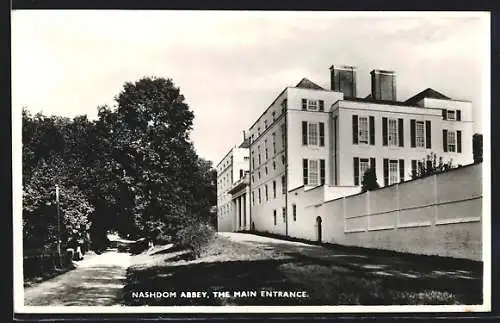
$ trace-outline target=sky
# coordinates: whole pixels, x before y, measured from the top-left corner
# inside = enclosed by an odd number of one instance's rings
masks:
[[[295,85],[304,77],[329,89],[329,66],[334,65],[351,65],[357,67],[358,96],[365,97],[370,91],[370,70],[375,69],[394,70],[397,76],[397,100],[404,100],[429,87],[453,98],[472,101],[475,131],[482,133],[489,110],[490,37],[488,13],[432,12],[406,13],[360,12],[343,13],[339,12],[179,11],[106,11],[77,10],[71,11],[23,10],[12,12],[12,109],[19,112],[25,105],[31,112],[72,117],[85,114],[91,119],[97,118],[97,107],[106,104],[113,107],[115,97],[121,90],[125,82],[133,82],[145,76],[170,77],[180,89],[195,116],[191,137],[199,156],[217,164],[230,148],[241,143],[244,133],[285,87]]]

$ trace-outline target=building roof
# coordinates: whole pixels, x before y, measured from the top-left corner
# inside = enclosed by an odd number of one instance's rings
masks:
[[[451,100],[450,98],[439,92],[431,88],[428,88],[424,90],[413,96],[405,101],[406,103],[411,104],[415,104],[419,101],[420,101],[424,98],[430,98],[446,100]]]
[[[306,78],[302,78],[302,80],[294,87],[299,88],[312,89],[321,90],[327,90],[320,86]]]
[[[416,106],[412,104],[405,101],[405,102],[393,100],[377,100],[375,99],[370,95],[364,98],[358,98],[352,97],[344,98],[344,102],[345,101],[366,102],[369,103],[383,104],[399,106],[407,106],[412,107]]]
[[[248,137],[243,140],[243,141],[239,146],[239,148],[249,148],[250,144],[250,139],[249,141],[250,137],[249,139]]]

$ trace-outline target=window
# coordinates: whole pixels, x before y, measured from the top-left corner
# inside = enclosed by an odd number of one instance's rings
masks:
[[[260,135],[260,127],[258,127],[258,133],[257,131],[259,137]]]
[[[269,167],[265,166],[265,175],[268,175],[268,168]]]
[[[252,176],[252,183],[256,182],[255,181],[255,178],[253,174]]]
[[[281,179],[282,189],[282,194],[286,194],[286,179],[284,175],[283,175]]]
[[[284,99],[281,104],[282,110],[283,112],[287,107],[287,99]]]
[[[261,178],[261,174],[259,170],[258,172],[258,178],[260,181]]]
[[[425,147],[424,127],[424,122],[422,121],[416,121],[416,137],[415,135],[416,141],[416,147]]]
[[[258,191],[258,202],[260,205],[261,201],[261,190],[259,186]]]
[[[308,144],[310,145],[317,146],[318,144],[318,124],[316,123],[308,123]]]
[[[311,111],[317,111],[318,109],[318,101],[316,100],[307,100],[307,109]]]
[[[276,196],[276,181],[273,181],[273,197],[275,200]]]
[[[264,126],[266,130],[267,128],[267,120],[264,120]]]
[[[309,168],[308,181],[309,185],[314,186],[318,185],[319,181],[319,173],[318,160],[309,160]]]
[[[265,188],[265,198],[267,202],[269,200],[268,195],[268,187],[266,183]]]
[[[398,173],[398,161],[396,160],[390,160],[389,163],[389,185],[391,185],[397,183],[399,178]]]
[[[359,117],[359,143],[363,143],[368,144],[368,135],[369,131],[368,126],[368,118],[366,117]]]
[[[282,211],[283,222],[286,223],[286,208],[284,207],[283,206]]]
[[[273,154],[276,154],[276,134],[274,133],[272,134],[273,148]]]
[[[296,204],[292,204],[292,209],[293,221],[296,221]]]
[[[261,165],[261,155],[259,150],[258,157],[258,165]]]
[[[285,127],[285,124],[282,124],[281,127],[282,147],[284,150],[285,146],[285,134],[286,136],[285,129],[286,131]]]
[[[255,207],[255,192],[252,192],[252,203]]]
[[[365,173],[370,167],[369,163],[369,159],[365,159],[361,158],[359,161],[359,168],[360,172],[359,172],[361,180],[360,183],[361,184],[363,177]]]
[[[283,166],[285,163],[285,155],[282,155],[281,158]]]
[[[274,224],[276,227],[277,223],[277,211],[275,210],[273,210],[273,216]]]
[[[255,160],[253,156],[252,159],[252,169],[255,169]]]
[[[447,119],[450,120],[455,120],[455,111],[453,110],[447,110]]]
[[[273,170],[276,170],[276,163],[274,160],[272,164],[273,166]]]
[[[456,142],[455,131],[448,131],[447,134],[447,148],[448,152],[455,152],[456,150]]]
[[[239,171],[240,178],[244,177],[243,176],[243,171],[241,168]]]
[[[276,114],[274,110],[272,113],[272,117],[273,123],[275,120],[275,114]]]
[[[397,146],[398,144],[398,135],[397,120],[395,119],[388,119],[388,137],[389,145],[392,146]]]
[[[267,140],[265,140],[265,159],[267,160],[269,158],[268,155]]]

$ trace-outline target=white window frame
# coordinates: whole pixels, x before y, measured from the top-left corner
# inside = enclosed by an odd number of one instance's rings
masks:
[[[389,175],[388,173],[389,181],[389,185],[391,185],[399,182],[399,161],[397,160],[389,160]]]
[[[399,142],[398,131],[398,124],[397,119],[388,119],[388,142],[389,146],[398,146]]]
[[[456,132],[454,131],[450,131],[450,129],[447,133],[447,151],[450,152],[456,152]]]
[[[368,144],[369,142],[369,118],[366,116],[360,116],[358,119],[358,142],[361,144]]]
[[[367,158],[360,158],[359,161],[359,182],[361,186],[362,182],[362,181],[364,174],[370,167],[369,159]]]
[[[312,100],[308,99],[307,102],[307,110],[312,111],[318,111],[319,109],[319,101],[317,100]]]
[[[319,160],[314,159],[310,159],[308,162],[308,186],[315,186],[319,185],[320,180],[320,176],[319,171],[320,173],[319,166]]]
[[[455,110],[446,110],[447,120],[455,120],[456,118],[456,114]]]
[[[308,122],[308,142],[307,142],[309,146],[319,146],[319,123],[312,122]]]
[[[426,147],[425,138],[425,122],[423,121],[415,121],[415,146],[417,147],[424,148]],[[419,130],[421,130],[421,139],[419,135],[419,134]]]

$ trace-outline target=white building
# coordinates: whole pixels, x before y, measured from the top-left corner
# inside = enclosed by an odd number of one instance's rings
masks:
[[[249,158],[248,139],[244,139],[243,143],[238,146],[233,147],[226,155],[217,166],[217,228],[219,232],[228,231],[250,230],[249,213],[248,182]]]
[[[381,187],[411,179],[412,171],[425,156],[433,152],[445,162],[451,159],[454,165],[465,165],[473,162],[472,145],[472,107],[470,102],[453,100],[434,90],[427,89],[404,101],[398,101],[396,94],[396,74],[391,71],[375,70],[371,72],[372,93],[364,98],[356,98],[356,68],[348,66],[332,67],[330,69],[331,89],[325,89],[306,79],[302,79],[296,86],[285,88],[249,129],[250,147],[250,220],[255,230],[294,236],[293,232],[306,230],[297,213],[295,198],[298,189],[306,190],[315,189],[318,203],[360,192],[363,173],[370,167],[375,167],[377,180]]]

